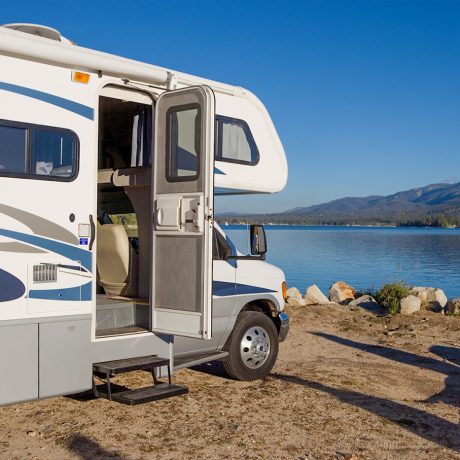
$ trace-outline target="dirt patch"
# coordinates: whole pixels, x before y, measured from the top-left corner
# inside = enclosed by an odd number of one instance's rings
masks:
[[[188,395],[134,407],[93,399],[85,395],[53,399],[0,408],[0,458],[5,459],[192,459],[441,459],[460,459],[460,319],[423,311],[411,317],[379,317],[358,308],[335,305],[290,307],[291,329],[288,339],[280,347],[279,359],[270,377],[262,381],[240,382],[227,379],[218,363],[176,372],[175,381],[191,388]],[[150,384],[150,377],[144,373],[133,373],[118,379],[119,384],[135,386]]]

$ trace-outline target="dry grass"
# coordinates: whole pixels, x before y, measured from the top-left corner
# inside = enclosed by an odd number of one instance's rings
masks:
[[[291,459],[460,459],[459,403],[460,399],[460,319],[424,312],[412,317],[378,317],[364,311],[342,306],[328,305],[290,309],[291,332],[287,341],[281,345],[279,359],[271,376],[262,381],[240,382],[227,379],[218,364],[204,365],[195,370],[179,371],[174,378],[177,382],[189,386],[191,392],[185,396],[134,407],[86,398],[58,398],[0,408],[0,458],[9,460],[29,458],[46,459]],[[144,373],[134,373],[120,378],[120,383],[130,385],[150,384],[150,377]]]

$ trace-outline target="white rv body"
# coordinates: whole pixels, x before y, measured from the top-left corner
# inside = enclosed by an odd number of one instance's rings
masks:
[[[222,351],[242,310],[264,311],[272,319],[283,339],[287,332],[286,317],[281,314],[284,302],[281,287],[284,277],[282,271],[260,260],[237,260],[238,253],[218,227],[213,228],[213,194],[271,193],[283,190],[287,177],[286,159],[278,135],[263,104],[247,90],[75,46],[63,38],[53,39],[32,35],[30,26],[0,27],[0,299],[0,363],[2,370],[0,405],[77,392],[91,388],[93,363],[155,354],[171,359],[200,353]],[[112,197],[120,196],[134,209],[139,229],[137,253],[130,245],[129,266],[137,265],[132,280],[134,294],[114,296],[111,284],[104,282],[96,254],[102,249],[102,230],[119,230],[116,224],[95,221],[102,203],[118,206]],[[104,137],[112,113],[110,108],[124,105],[133,108],[137,132],[133,129],[131,165],[116,166],[120,152],[102,153],[112,147]],[[187,134],[195,139],[196,155],[184,163],[179,153],[173,170],[180,176],[161,181],[157,171],[165,167],[158,154],[166,140],[165,126],[169,126],[168,136],[183,126],[178,142]],[[183,285],[196,289],[196,302],[186,311],[170,306],[161,286],[179,302],[187,301],[187,292],[174,285],[176,275]],[[180,259],[184,242],[193,257],[188,273],[180,275],[180,261],[167,257],[175,251]],[[229,253],[210,264],[213,233],[220,235],[220,244]],[[46,147],[60,141],[60,162],[47,161]],[[194,114],[195,133],[185,132],[190,114]],[[190,163],[202,162],[194,180],[189,170]],[[191,274],[195,266],[204,273],[200,284]],[[75,70],[89,77],[85,84],[77,80]],[[114,331],[118,323],[128,325],[123,333]],[[204,150],[216,157],[205,161]],[[141,129],[139,114],[147,114]],[[132,309],[122,307],[128,297]],[[191,179],[202,185],[194,190]],[[223,156],[236,151],[235,159]],[[156,168],[143,163],[147,157]],[[123,122],[114,120],[117,130]],[[185,150],[177,144],[177,152]],[[240,146],[244,155],[238,157]]]

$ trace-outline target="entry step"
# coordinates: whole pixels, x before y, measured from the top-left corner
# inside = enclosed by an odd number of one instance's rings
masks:
[[[135,405],[154,401],[176,396],[177,396],[189,393],[187,387],[166,383],[160,383],[153,386],[130,390],[112,393],[112,400],[121,403],[131,405]]]
[[[123,359],[103,362],[93,364],[93,392],[96,397],[102,397],[122,403],[131,405],[144,403],[184,394],[188,392],[188,388],[171,383],[171,371],[169,358],[165,358],[154,355],[146,356]],[[120,374],[139,370],[150,372],[153,378],[154,385],[142,388],[134,389],[129,389],[123,388],[117,391],[115,387],[112,392],[112,385],[111,378]],[[161,367],[167,367],[168,381],[166,384],[157,380],[156,370]],[[105,391],[101,391],[96,384],[95,379],[102,381],[105,385]]]
[[[118,374],[140,370],[151,370],[157,367],[165,366],[169,366],[169,358],[162,358],[155,355],[151,355],[149,356],[138,357],[102,362],[93,364],[93,369],[94,373],[113,376]]]

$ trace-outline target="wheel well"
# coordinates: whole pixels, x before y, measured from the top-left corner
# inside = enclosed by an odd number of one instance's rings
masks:
[[[259,299],[261,300],[252,301],[247,304],[242,308],[241,312],[246,311],[256,311],[264,313],[267,316],[273,321],[279,333],[280,329],[281,323],[277,313],[278,313],[277,307],[269,300]]]

